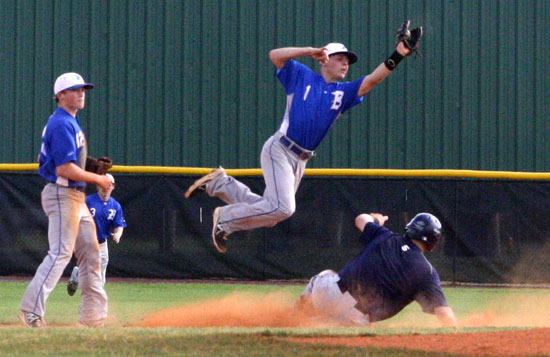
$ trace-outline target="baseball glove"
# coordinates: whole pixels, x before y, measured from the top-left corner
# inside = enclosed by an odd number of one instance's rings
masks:
[[[107,173],[110,168],[112,168],[112,161],[110,157],[101,157],[97,159],[92,157],[87,157],[86,161],[85,170],[91,172],[101,175],[103,175]]]
[[[423,27],[418,27],[409,31],[410,20],[405,20],[402,24],[397,31],[396,36],[396,46],[399,42],[403,42],[404,44],[410,51],[409,55],[414,53],[420,56],[420,52],[418,51],[418,47],[420,43],[421,38],[423,34]]]

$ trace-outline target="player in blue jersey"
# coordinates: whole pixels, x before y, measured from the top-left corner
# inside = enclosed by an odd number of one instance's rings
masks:
[[[84,190],[86,183],[93,183],[105,190],[111,187],[111,182],[106,176],[86,171],[87,145],[85,137],[75,114],[85,106],[85,90],[93,88],[93,84],[85,82],[79,74],[70,72],[59,76],[54,84],[54,98],[59,106],[50,117],[42,133],[42,143],[39,156],[39,173],[47,182],[41,194],[42,207],[48,218],[48,253],[38,268],[22,299],[19,317],[24,324],[30,327],[44,327],[45,304],[50,294],[55,287],[74,252],[81,270],[80,275],[82,290],[82,304],[79,310],[80,315],[79,322],[85,326],[98,327],[103,325],[103,320],[107,315],[107,299],[101,279],[100,254],[93,219],[86,205]]]
[[[106,190],[98,186],[98,193],[90,195],[86,198],[86,203],[94,219],[96,225],[97,237],[100,246],[101,260],[101,274],[103,285],[106,283],[106,271],[109,259],[107,239],[112,238],[114,242],[118,244],[123,233],[123,229],[128,226],[125,221],[122,208],[119,202],[111,196],[112,192],[115,187],[115,181],[113,175],[105,174],[112,181],[112,187]],[[67,287],[67,291],[70,296],[74,295],[78,287],[79,281],[79,269],[76,265],[72,271]]]
[[[457,326],[453,311],[448,305],[440,284],[440,279],[434,267],[428,262],[423,253],[435,249],[441,234],[441,224],[436,217],[428,213],[419,213],[406,225],[405,232],[401,237],[383,226],[388,217],[377,213],[357,215],[355,222],[356,227],[362,232],[358,239],[365,249],[337,273],[331,270],[325,270],[311,279],[300,298],[298,305],[302,307],[310,306],[316,312],[344,325],[365,325],[392,317],[413,301],[418,301],[424,312],[434,314],[443,326]]]
[[[343,82],[351,64],[357,62],[358,56],[340,43],[330,43],[322,48],[302,47],[286,47],[272,50],[269,55],[276,68],[275,74],[285,89],[287,100],[286,110],[280,127],[264,144],[261,154],[261,166],[266,186],[263,196],[251,192],[247,186],[227,175],[221,167],[194,182],[184,195],[188,198],[205,191],[209,196],[221,198],[227,205],[214,209],[213,216],[212,239],[217,250],[222,253],[226,251],[228,235],[236,231],[249,230],[261,227],[270,227],[290,217],[296,210],[295,195],[303,175],[308,160],[315,155],[315,150],[336,120],[347,111],[364,100],[364,96],[376,85],[390,75],[398,62],[410,53],[410,49],[400,40],[394,53],[371,73],[350,82]],[[298,61],[297,57],[311,57],[320,63],[320,75]]]

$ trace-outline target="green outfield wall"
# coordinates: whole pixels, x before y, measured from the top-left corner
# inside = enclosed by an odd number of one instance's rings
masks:
[[[353,79],[370,72],[393,51],[395,30],[404,19],[411,19],[413,26],[422,25],[426,31],[421,46],[422,58],[407,58],[387,80],[374,89],[363,103],[338,121],[308,167],[321,168],[458,169],[550,172],[550,94],[548,62],[550,55],[550,3],[545,0],[389,0],[317,0],[313,1],[277,0],[0,0],[0,89],[0,163],[35,163],[42,128],[53,109],[52,84],[62,72],[77,71],[97,86],[88,96],[87,106],[79,115],[93,156],[110,155],[117,164],[126,165],[255,168],[259,166],[259,153],[264,140],[277,129],[285,108],[285,92],[276,79],[267,53],[273,48],[284,46],[322,46],[329,42],[343,42],[361,57],[348,76]],[[304,59],[305,64],[315,66],[311,59]]]

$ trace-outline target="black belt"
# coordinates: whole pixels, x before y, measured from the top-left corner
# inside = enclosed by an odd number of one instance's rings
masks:
[[[315,151],[311,151],[303,149],[291,140],[285,136],[283,135],[279,140],[284,146],[288,147],[288,149],[295,153],[299,158],[303,160],[307,160],[315,156],[316,155]]]
[[[341,279],[337,281],[337,284],[342,294],[346,293],[348,290],[347,286]]]

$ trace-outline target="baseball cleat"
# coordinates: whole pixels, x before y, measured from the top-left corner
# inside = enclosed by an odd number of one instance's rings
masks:
[[[69,280],[67,286],[67,292],[69,296],[73,296],[78,288],[78,282],[77,282],[73,280]]]
[[[190,198],[198,194],[206,191],[206,187],[207,183],[214,179],[226,171],[220,166],[219,168],[215,169],[211,172],[195,181],[188,189],[185,193],[185,198]]]
[[[214,210],[213,217],[213,224],[212,235],[213,243],[217,250],[221,253],[225,253],[227,250],[227,238],[228,234],[225,232],[220,224],[218,224],[219,216],[219,211],[222,207],[218,207]]]
[[[18,316],[21,321],[25,325],[28,327],[35,328],[42,328],[46,326],[46,323],[44,319],[38,315],[35,314],[31,312],[23,311],[25,310],[20,310]]]

